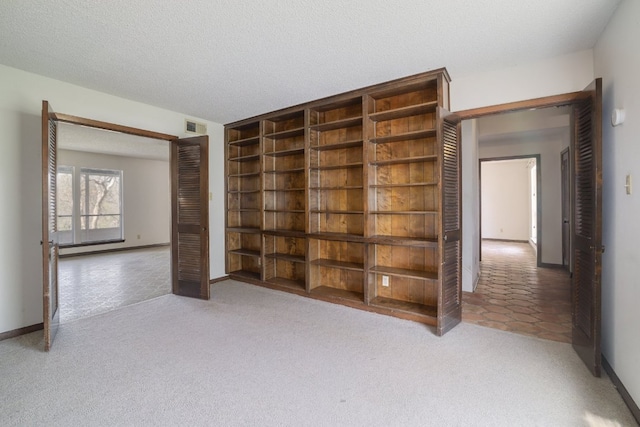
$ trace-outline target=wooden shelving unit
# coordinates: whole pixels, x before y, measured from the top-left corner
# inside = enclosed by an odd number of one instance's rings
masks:
[[[459,123],[446,112],[449,102],[449,76],[441,69],[315,101],[227,125],[227,266],[230,277],[339,303],[419,321],[436,326],[436,332],[441,335],[459,322],[461,317],[460,250]]]
[[[226,147],[227,197],[226,242],[227,252],[227,271],[245,279],[261,280],[261,267],[260,263],[261,253],[260,231],[261,227],[261,161],[260,126],[259,122],[250,122],[239,126],[226,129],[227,143]]]

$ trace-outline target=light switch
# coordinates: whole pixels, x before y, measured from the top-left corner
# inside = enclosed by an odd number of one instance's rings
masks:
[[[625,186],[627,196],[632,194],[632,179],[630,174],[626,176],[626,181]]]
[[[212,192],[209,192],[209,199],[211,202],[212,198]]]

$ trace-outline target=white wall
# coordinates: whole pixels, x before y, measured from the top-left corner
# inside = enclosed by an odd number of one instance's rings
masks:
[[[186,115],[109,95],[0,65],[0,165],[0,198],[3,202],[0,219],[0,333],[42,322],[41,219],[41,104],[43,99],[49,100],[55,111],[185,137],[183,130]],[[223,125],[195,118],[208,124],[210,173],[209,183],[213,196],[210,206],[211,278],[224,276],[224,166]]]
[[[543,97],[578,91],[586,87],[594,79],[593,56],[592,50],[586,50],[535,62],[522,64],[509,68],[462,76],[453,76],[450,88],[451,94],[451,111],[458,111]]]
[[[531,134],[527,139],[515,140],[484,141],[479,144],[479,158],[491,158],[540,154],[540,161],[538,165],[540,169],[542,178],[542,186],[537,190],[541,200],[541,239],[538,243],[538,249],[541,253],[542,263],[553,264],[562,264],[562,237],[561,229],[562,225],[561,210],[561,171],[560,152],[569,145],[569,130],[568,128],[561,134],[550,135],[544,133],[537,136]],[[527,233],[523,240],[529,238]],[[483,122],[480,118],[480,127]]]
[[[78,174],[81,167],[119,170],[123,170],[123,208],[124,242],[95,246],[61,249],[60,254],[82,253],[90,251],[168,243],[170,242],[171,228],[170,171],[169,161],[153,160],[65,150],[58,150],[58,165],[75,166]],[[167,154],[169,151],[169,143],[167,142]]]
[[[466,154],[462,156],[461,186],[462,192],[462,230],[465,237],[462,241],[462,291],[473,292],[479,277],[479,212],[478,153],[478,136],[477,119],[462,121],[461,151]]]
[[[637,404],[640,404],[640,370],[637,365],[640,358],[640,334],[637,329],[640,324],[640,311],[637,306],[640,299],[640,281],[638,277],[640,228],[637,224],[640,210],[640,201],[638,184],[631,195],[626,195],[624,186],[626,174],[631,174],[636,183],[640,183],[640,20],[640,2],[636,0],[626,0],[621,3],[594,49],[596,75],[603,77],[603,242],[607,250],[603,253],[602,276],[602,349],[604,355]],[[613,108],[625,108],[627,121],[614,129],[609,120]]]
[[[529,189],[529,171],[527,167],[528,160],[513,160],[509,161],[503,161],[483,162],[481,166],[481,193],[482,207],[481,224],[482,238],[527,241],[529,236],[529,208],[530,204]]]

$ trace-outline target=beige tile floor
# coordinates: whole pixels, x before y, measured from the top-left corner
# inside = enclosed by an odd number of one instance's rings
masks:
[[[482,246],[481,278],[474,293],[463,292],[463,321],[489,327],[561,342],[571,342],[571,317],[570,290],[571,280],[567,271],[562,269],[537,267],[535,253],[529,244],[484,240]]]
[[[167,294],[171,292],[170,269],[170,247],[158,247],[101,254],[77,256],[59,259],[59,298],[61,323],[106,312],[119,307],[132,304]]]

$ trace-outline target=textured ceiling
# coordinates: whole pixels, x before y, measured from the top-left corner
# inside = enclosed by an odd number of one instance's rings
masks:
[[[593,47],[619,0],[537,0],[528,2],[511,0],[362,0],[266,0],[262,1],[206,0],[173,1],[169,0],[1,0],[0,5],[0,63],[107,93],[223,123],[396,78],[445,66],[453,79],[474,72],[505,67]]]

